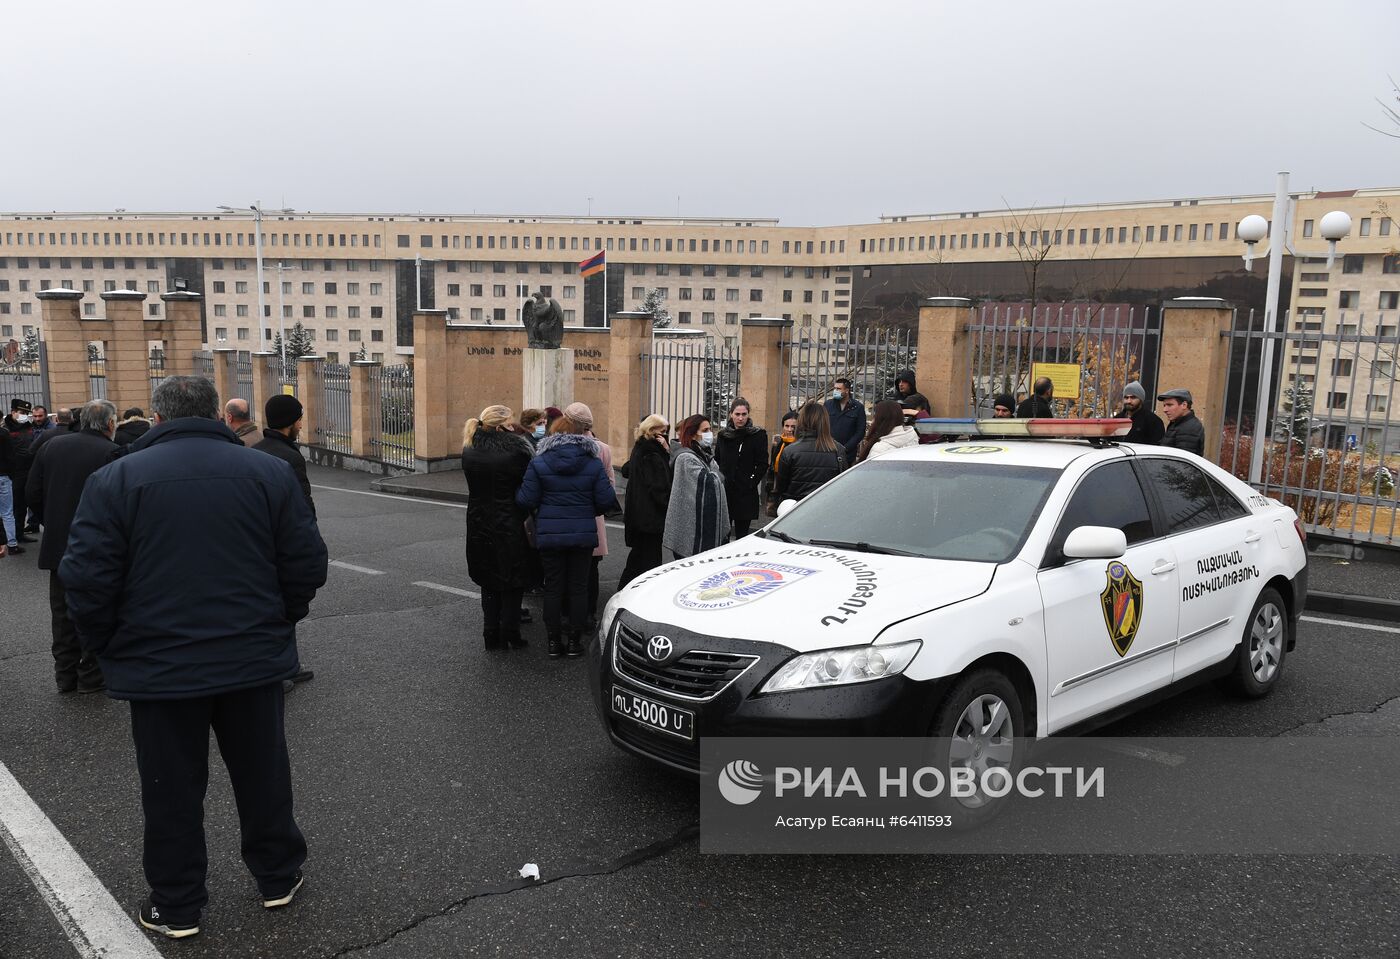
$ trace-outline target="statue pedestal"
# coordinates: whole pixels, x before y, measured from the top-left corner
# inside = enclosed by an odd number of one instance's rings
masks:
[[[542,409],[552,406],[562,409],[574,400],[574,350],[563,348],[555,349],[527,348],[522,354],[523,378],[523,408],[535,408]]]

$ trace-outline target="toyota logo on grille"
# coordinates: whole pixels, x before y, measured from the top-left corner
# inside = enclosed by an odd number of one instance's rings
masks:
[[[659,635],[653,637],[648,641],[647,650],[649,658],[657,662],[662,662],[670,658],[673,652],[673,642],[667,637]]]

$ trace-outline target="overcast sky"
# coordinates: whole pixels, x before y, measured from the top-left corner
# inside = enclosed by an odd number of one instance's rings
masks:
[[[1385,124],[1376,98],[1392,98],[1388,73],[1400,81],[1400,3],[1395,0],[1103,2],[789,2],[713,0],[704,3],[519,0],[491,2],[241,0],[220,3],[72,0],[5,4],[0,80],[8,104],[0,139],[0,210],[202,210],[254,201],[320,212],[585,214],[591,196],[594,215],[774,216],[791,225],[856,223],[891,214],[1273,191],[1274,171],[1290,169],[1296,189],[1400,186],[1400,142],[1367,130],[1362,123]]]

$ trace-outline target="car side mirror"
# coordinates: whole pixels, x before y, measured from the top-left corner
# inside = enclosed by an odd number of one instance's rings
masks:
[[[1071,559],[1109,559],[1121,557],[1126,551],[1126,536],[1121,529],[1099,526],[1080,526],[1073,530],[1066,540],[1062,550],[1064,557]]]
[[[798,501],[793,499],[786,499],[779,504],[776,511],[779,518],[783,517],[798,505]]]

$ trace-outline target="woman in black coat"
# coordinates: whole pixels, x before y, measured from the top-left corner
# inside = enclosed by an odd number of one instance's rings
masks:
[[[523,593],[532,583],[530,548],[525,529],[526,512],[516,504],[516,495],[533,454],[529,441],[510,431],[511,410],[499,405],[486,408],[478,418],[468,419],[463,435],[462,465],[468,488],[466,554],[470,579],[481,587],[485,623],[483,637],[487,650],[527,646],[519,631]]]
[[[774,499],[780,503],[786,499],[800,500],[847,468],[844,448],[832,438],[827,411],[819,404],[809,401],[799,410],[797,426],[798,439],[782,453],[774,486]]]
[[[726,496],[732,528],[732,538],[736,540],[748,534],[751,525],[760,513],[759,486],[768,468],[767,432],[753,424],[750,419],[750,406],[747,400],[741,397],[731,403],[729,424],[717,435],[715,458],[725,479]]]
[[[628,462],[619,470],[628,481],[624,506],[625,543],[631,548],[617,587],[619,591],[637,576],[663,564],[662,539],[672,483],[669,445],[667,441],[668,425],[663,417],[653,413],[641,422],[635,433],[636,439]]]

